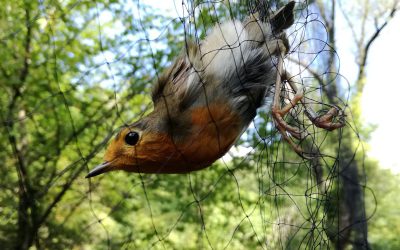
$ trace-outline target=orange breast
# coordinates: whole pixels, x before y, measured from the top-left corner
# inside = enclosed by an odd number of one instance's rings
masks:
[[[198,166],[195,168],[199,169],[204,168],[225,154],[236,140],[243,129],[243,125],[240,117],[236,113],[232,111],[231,107],[225,104],[216,103],[205,107],[192,108],[191,115],[192,127],[190,136],[183,143],[178,145],[182,153],[188,161],[195,162]]]
[[[134,166],[130,166],[124,169],[135,172],[150,173],[184,173],[204,168],[208,166],[226,153],[235,141],[243,129],[243,124],[240,118],[229,106],[222,104],[214,104],[207,107],[199,107],[190,109],[191,119],[190,133],[178,142],[173,142],[170,136],[166,134],[150,134],[146,136],[146,142],[139,143],[136,149],[135,160],[138,163]]]

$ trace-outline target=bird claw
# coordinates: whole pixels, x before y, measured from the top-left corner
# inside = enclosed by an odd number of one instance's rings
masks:
[[[343,127],[345,124],[344,118],[345,116],[342,110],[338,107],[334,106],[324,114],[318,116],[303,100],[304,96],[303,92],[298,90],[294,83],[287,72],[283,70],[283,59],[284,53],[282,56],[278,58],[278,70],[277,79],[275,85],[275,94],[271,112],[272,110],[272,116],[275,123],[276,127],[282,136],[289,144],[297,154],[304,158],[309,159],[313,157],[305,153],[299,145],[289,138],[288,134],[300,141],[304,139],[308,133],[307,130],[302,131],[298,128],[292,126],[286,123],[284,116],[300,102],[304,108],[307,116],[315,126],[330,131]],[[283,80],[288,82],[296,94],[290,101],[289,103],[282,108],[280,106],[280,95],[281,91],[282,77],[284,78]]]
[[[278,109],[278,107],[273,107],[272,110],[272,115],[273,117],[278,130],[286,132],[293,136],[295,138],[299,140],[303,139],[302,138],[302,135],[301,130],[286,123],[286,122],[283,117],[294,107],[295,107],[298,102],[303,98],[303,94],[301,93],[297,93],[290,102],[290,103],[281,109]]]
[[[301,141],[304,137],[302,131],[298,128],[294,127],[290,125],[285,121],[283,117],[294,107],[296,106],[299,101],[303,98],[303,94],[302,92],[298,92],[290,101],[286,106],[281,109],[279,107],[273,106],[272,109],[272,116],[274,120],[276,126],[278,130],[284,139],[291,145],[295,152],[301,155],[303,154],[303,150],[296,144],[290,139],[288,135],[290,135],[296,139]]]
[[[306,109],[306,113],[309,118],[312,122],[315,125],[320,128],[326,129],[326,130],[330,131],[343,127],[345,124],[344,119],[343,119],[345,116],[343,112],[339,107],[335,106],[330,109],[324,114],[319,116],[313,115],[315,113]],[[338,121],[332,121],[336,118],[338,118]]]

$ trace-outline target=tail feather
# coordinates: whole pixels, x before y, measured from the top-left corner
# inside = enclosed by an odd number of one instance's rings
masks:
[[[289,28],[294,22],[294,17],[293,10],[295,5],[295,1],[291,1],[274,13],[270,13],[271,7],[267,0],[257,0],[251,2],[250,9],[250,13],[257,16],[258,20],[262,22],[269,22],[273,28],[274,32],[278,33],[281,32],[285,29]]]
[[[280,9],[270,17],[270,22],[274,32],[279,33],[288,28],[294,23],[294,17],[293,10],[295,5],[295,1],[291,1]]]

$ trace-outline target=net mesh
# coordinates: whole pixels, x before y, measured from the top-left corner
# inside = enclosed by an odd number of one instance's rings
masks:
[[[5,23],[1,41],[6,48],[15,48],[1,53],[8,62],[7,67],[2,66],[1,103],[2,136],[7,143],[0,157],[10,164],[0,171],[12,181],[9,187],[5,183],[6,196],[17,205],[17,199],[30,201],[29,212],[22,216],[9,204],[2,212],[3,226],[25,221],[30,228],[39,225],[35,242],[36,246],[72,246],[78,244],[96,244],[99,249],[130,249],[139,248],[230,249],[333,248],[338,239],[347,237],[348,228],[355,226],[353,222],[342,222],[344,210],[341,206],[343,184],[340,180],[341,171],[355,162],[350,154],[363,151],[356,127],[347,108],[350,92],[349,82],[340,73],[340,60],[329,37],[328,29],[319,16],[328,14],[306,1],[296,1],[294,25],[286,32],[291,46],[283,64],[298,88],[303,90],[306,103],[321,115],[336,104],[346,113],[346,128],[330,131],[317,128],[305,114],[303,105],[296,105],[285,118],[289,124],[307,130],[304,140],[291,139],[306,152],[311,152],[319,156],[308,160],[298,156],[277,130],[271,117],[269,101],[260,108],[256,117],[237,143],[223,158],[204,170],[180,175],[134,174],[115,172],[88,179],[82,178],[92,167],[101,161],[103,150],[111,138],[121,126],[127,126],[152,111],[151,89],[164,68],[168,67],[189,40],[199,44],[211,29],[230,19],[243,20],[255,6],[246,1],[172,1],[164,4],[141,1],[72,1],[58,2],[42,1],[9,7],[16,17]],[[281,93],[282,105],[288,104],[295,93],[286,82]],[[275,11],[284,4],[278,1],[267,3],[268,11]],[[367,190],[365,179],[354,186]],[[18,196],[10,187],[18,187]]]

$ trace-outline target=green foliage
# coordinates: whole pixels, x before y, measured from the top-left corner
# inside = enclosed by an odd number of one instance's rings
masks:
[[[368,207],[367,212],[371,217],[369,225],[369,236],[373,249],[399,249],[400,243],[398,236],[400,233],[400,219],[398,207],[400,200],[398,193],[400,192],[399,184],[400,178],[399,174],[394,175],[388,170],[378,169],[376,162],[367,162],[367,170],[369,175],[374,177],[369,179],[369,188],[366,194]]]
[[[115,172],[91,180],[83,179],[88,170],[101,161],[102,150],[108,139],[119,126],[136,120],[151,109],[150,88],[160,71],[172,61],[185,45],[184,32],[180,20],[172,20],[141,2],[103,0],[93,1],[9,1],[1,0],[0,19],[0,62],[0,161],[4,164],[0,169],[0,245],[4,249],[22,248],[56,249],[142,249],[151,246],[157,249],[197,249],[202,248],[255,249],[306,248],[316,242],[323,247],[330,247],[330,242],[323,228],[336,224],[323,216],[336,211],[335,159],[325,159],[324,172],[327,180],[326,193],[321,193],[314,177],[314,169],[290,150],[274,129],[267,113],[261,112],[255,122],[255,129],[250,129],[240,141],[239,146],[253,146],[253,151],[243,157],[234,157],[229,161],[220,161],[205,170],[185,175],[141,175]],[[395,211],[398,178],[378,169],[376,163],[370,162],[367,169],[377,178],[370,181],[379,205],[370,227],[372,245],[378,249],[397,249],[400,243],[397,239],[400,222]],[[196,1],[200,5],[196,25],[192,22],[186,38],[196,39],[204,37],[208,29],[218,20],[244,15],[247,10],[246,4],[225,2],[209,5]],[[337,134],[316,136],[316,144],[323,145],[322,150],[333,156],[337,150]],[[373,196],[368,196],[367,204],[374,204]]]

